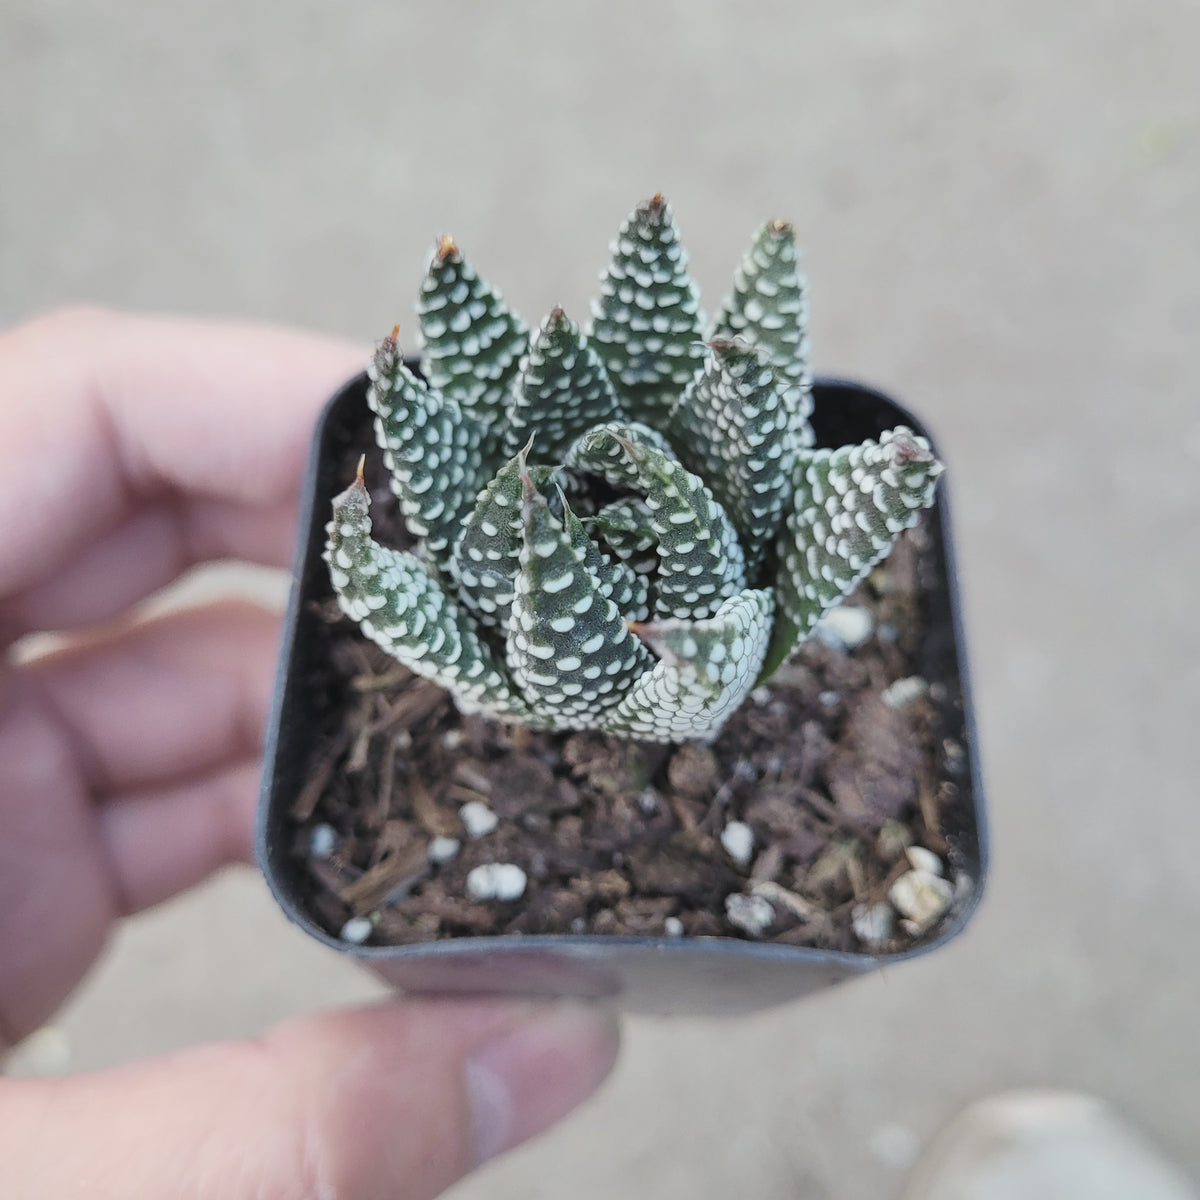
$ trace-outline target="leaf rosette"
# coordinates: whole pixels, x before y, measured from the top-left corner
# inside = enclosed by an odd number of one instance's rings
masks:
[[[788,658],[824,613],[844,598],[931,503],[941,467],[925,439],[900,426],[875,440],[834,449],[814,448],[806,286],[790,224],[772,221],[758,231],[718,315],[708,326],[668,202],[659,195],[634,209],[620,228],[586,331],[557,307],[532,332],[447,237],[437,246],[416,306],[424,345],[421,376],[406,367],[395,332],[381,342],[368,369],[368,399],[391,487],[417,545],[412,553],[373,540],[368,495],[361,476],[334,501],[325,555],[339,604],[364,633],[410,669],[450,690],[461,710],[553,731],[595,729],[629,738],[667,742],[713,737],[750,691]]]

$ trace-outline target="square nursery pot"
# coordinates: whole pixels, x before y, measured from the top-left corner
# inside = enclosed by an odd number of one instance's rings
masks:
[[[983,807],[944,479],[933,507],[850,599],[852,619],[811,638],[769,686],[754,693],[709,750],[618,742],[596,735],[535,734],[460,715],[444,694],[384,657],[336,609],[322,552],[332,498],[346,487],[364,450],[378,540],[402,546],[407,538],[383,479],[361,375],[332,398],[317,429],[308,473],[295,575],[266,750],[258,835],[258,858],[286,915],[328,947],[353,957],[405,992],[610,998],[630,1011],[729,1013],[765,1007],[934,949],[961,932],[979,899],[987,854]],[[878,391],[833,378],[816,381],[813,427],[823,447],[862,441],[901,423],[928,436],[912,415]],[[463,897],[464,872],[490,859],[521,864],[532,885],[518,901],[473,902]],[[766,899],[771,923],[759,932],[730,920],[723,900],[736,892]],[[500,830],[470,840],[459,809],[474,798],[501,813]],[[543,835],[572,846],[578,871],[554,865],[530,840]],[[589,842],[589,805],[631,836]],[[752,852],[728,832],[729,821],[744,818],[755,838]],[[463,839],[460,855],[439,865],[430,861],[451,837]]]

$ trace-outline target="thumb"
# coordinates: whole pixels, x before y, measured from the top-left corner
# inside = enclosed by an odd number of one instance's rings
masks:
[[[94,1074],[58,1080],[11,1080],[0,1083],[0,1161],[5,1162],[5,1195],[53,1200],[154,1200],[167,1195],[183,1200],[310,1200],[420,1200],[438,1194],[471,1168],[547,1128],[590,1094],[606,1076],[617,1054],[617,1024],[605,1010],[572,1006],[534,1006],[504,1001],[396,1002],[289,1021],[254,1041],[213,1044]]]

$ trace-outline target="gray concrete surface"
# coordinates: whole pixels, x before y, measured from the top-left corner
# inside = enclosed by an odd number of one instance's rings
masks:
[[[766,215],[791,217],[809,251],[817,367],[885,384],[929,419],[950,462],[994,836],[994,870],[983,910],[963,940],[929,959],[755,1018],[732,1022],[632,1022],[621,1066],[601,1096],[569,1124],[456,1189],[456,1197],[846,1198],[895,1196],[911,1150],[968,1099],[1011,1085],[1079,1086],[1100,1092],[1200,1174],[1200,874],[1195,729],[1200,691],[1197,532],[1200,504],[1200,373],[1194,348],[1200,313],[1200,8],[1186,0],[1078,4],[1025,0],[847,0],[843,3],[252,3],[215,0],[99,7],[74,0],[10,0],[0,17],[0,316],[7,322],[66,301],[263,317],[371,338],[404,321],[433,234],[448,228],[522,310],[582,309],[616,223],[633,202],[660,188],[673,198],[698,277],[715,299],[753,228]],[[254,876],[228,877],[131,925],[40,1050],[47,1064],[98,1065],[209,1036],[255,1030],[284,1013],[371,993],[373,985],[284,927]]]

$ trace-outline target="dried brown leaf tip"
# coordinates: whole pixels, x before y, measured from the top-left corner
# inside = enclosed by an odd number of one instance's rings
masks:
[[[439,263],[443,263],[452,258],[460,257],[460,252],[452,236],[448,234],[444,234],[440,237],[437,249],[437,259]]]

